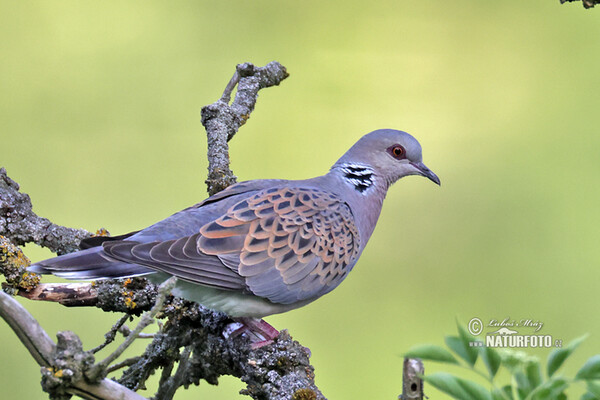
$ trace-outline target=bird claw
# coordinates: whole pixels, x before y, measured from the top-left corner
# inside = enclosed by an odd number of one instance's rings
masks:
[[[234,318],[234,322],[228,325],[223,332],[224,338],[234,337],[244,335],[250,339],[252,349],[256,349],[273,343],[274,339],[279,335],[279,331],[262,319],[258,319],[246,317]]]

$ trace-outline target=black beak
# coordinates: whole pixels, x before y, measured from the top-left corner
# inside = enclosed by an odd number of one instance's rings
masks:
[[[419,171],[418,173],[423,176],[429,179],[436,184],[441,186],[441,182],[437,175],[432,171],[422,162],[417,162],[419,163],[410,163]]]

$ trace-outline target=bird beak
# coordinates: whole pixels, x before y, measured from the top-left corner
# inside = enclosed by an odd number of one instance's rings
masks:
[[[422,162],[417,162],[419,163],[411,163],[411,165],[415,167],[418,171],[418,175],[419,174],[429,179],[433,182],[441,186],[441,182],[437,175],[432,171]]]

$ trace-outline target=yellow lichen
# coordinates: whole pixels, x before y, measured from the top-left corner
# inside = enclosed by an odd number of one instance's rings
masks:
[[[128,291],[130,292],[122,292],[122,295],[126,297],[125,298],[124,301],[127,308],[132,309],[136,308],[137,304],[136,303],[133,299],[134,293],[133,291]]]
[[[0,236],[0,250],[2,254],[0,258],[0,262],[10,264],[14,267],[22,267],[24,268],[30,265],[30,261],[24,254],[20,248],[12,244],[6,237]]]
[[[316,400],[317,398],[317,394],[311,389],[307,388],[304,388],[296,390],[292,396],[292,400]]]
[[[6,237],[0,236],[0,273],[4,275],[6,282],[13,292],[19,289],[29,291],[36,287],[40,280],[39,276],[26,270],[30,264],[30,260],[26,257],[20,248],[12,243]]]
[[[19,282],[18,286],[23,289],[27,291],[29,291],[33,289],[40,283],[41,277],[34,273],[26,272],[21,276],[21,280]]]
[[[103,228],[99,228],[93,236],[110,236],[110,234],[107,229]]]
[[[63,372],[65,372],[61,369],[60,369],[56,371],[55,371],[53,375],[58,378],[62,378],[63,376]]]
[[[128,297],[126,298],[125,299],[125,305],[130,309],[134,309],[137,305],[136,303],[132,298]]]
[[[25,268],[29,266],[30,265],[30,261],[19,248],[17,248],[17,252],[13,254],[13,257],[11,262],[17,267],[21,267]]]

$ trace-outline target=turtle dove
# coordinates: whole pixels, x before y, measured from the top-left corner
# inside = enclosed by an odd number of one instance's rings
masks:
[[[440,180],[422,161],[421,146],[415,138],[403,131],[384,129],[366,134],[340,158],[325,175],[305,180],[256,180],[237,183],[201,202],[140,231],[116,237],[86,239],[82,243],[83,250],[38,262],[29,268],[35,273],[51,273],[60,277],[77,280],[145,276],[158,284],[173,275],[178,278],[173,294],[226,313],[233,317],[261,317],[301,307],[330,292],[341,283],[356,264],[374,230],[388,188],[400,178],[410,175],[421,175],[438,184]]]

